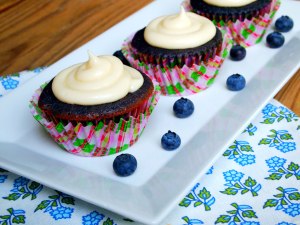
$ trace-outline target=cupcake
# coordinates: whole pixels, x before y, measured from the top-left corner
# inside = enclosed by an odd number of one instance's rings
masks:
[[[228,49],[231,45],[227,38],[223,36],[222,32],[208,19],[191,12],[186,12],[181,7],[181,13],[172,15],[159,17],[150,22],[146,27],[138,31],[127,39],[125,41],[122,47],[122,52],[131,65],[135,68],[145,73],[159,83],[162,95],[175,96],[180,96],[193,94],[205,89],[212,84],[228,52]]]
[[[31,111],[34,117],[48,132],[52,137],[62,148],[71,153],[82,156],[103,156],[113,154],[124,150],[136,142],[144,129],[151,114],[158,100],[159,92],[149,77],[130,67],[122,64],[121,60],[113,56],[95,56],[89,52],[89,60],[84,63],[74,65],[62,71],[51,81],[35,92],[30,104]]]
[[[243,0],[239,1],[233,0],[185,0],[183,4],[187,11],[192,11],[208,18],[213,21],[215,25],[227,32],[236,43],[245,47],[251,46],[260,42],[265,34],[266,30],[280,5],[280,0]]]

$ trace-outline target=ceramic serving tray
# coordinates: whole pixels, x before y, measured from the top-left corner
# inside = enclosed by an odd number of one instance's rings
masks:
[[[288,15],[296,22],[293,30],[288,33],[284,34],[286,41],[283,48],[277,49],[271,49],[267,47],[264,40],[259,44],[247,49],[247,56],[242,62],[236,62],[226,59],[214,84],[208,89],[200,93],[187,97],[194,102],[195,108],[193,115],[185,119],[178,119],[173,115],[172,106],[179,97],[161,97],[159,102],[153,113],[143,134],[137,143],[125,151],[136,156],[138,163],[138,168],[132,176],[121,178],[115,175],[112,168],[112,163],[116,155],[107,156],[98,158],[87,158],[75,156],[59,148],[33,118],[28,107],[29,101],[34,92],[40,85],[49,80],[61,70],[74,64],[87,60],[87,49],[99,55],[110,54],[119,49],[124,39],[135,31],[142,28],[151,20],[160,15],[178,13],[181,0],[162,0],[154,2],[131,16],[55,63],[43,72],[0,100],[0,167],[29,178],[50,187],[61,191],[139,222],[150,224],[158,224],[184,196],[194,184],[218,158],[239,133],[243,131],[250,121],[256,114],[278,91],[299,68],[300,60],[300,26],[298,22],[300,18],[298,11],[300,2],[284,0],[276,16]],[[182,143],[179,149],[175,151],[164,151],[160,145],[161,136],[169,130],[174,131],[180,135]],[[233,73],[239,73],[244,75],[247,81],[247,87],[239,92],[232,92],[226,89],[226,78]]]

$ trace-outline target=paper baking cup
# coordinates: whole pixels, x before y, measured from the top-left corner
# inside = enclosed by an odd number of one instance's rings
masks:
[[[34,118],[42,125],[60,147],[73,154],[81,156],[94,157],[104,156],[114,154],[125,150],[136,142],[139,138],[143,131],[154,108],[158,101],[160,92],[157,84],[153,94],[148,101],[146,109],[144,112],[135,117],[131,115],[128,119],[121,119],[117,122],[113,121],[113,119],[109,120],[101,120],[97,122],[74,123],[74,121],[68,123],[60,121],[49,120],[38,106],[38,101],[43,88],[38,89],[33,96],[29,106]]]
[[[228,33],[235,43],[241,45],[245,47],[253,46],[261,41],[265,33],[280,5],[280,0],[273,0],[271,4],[271,8],[270,12],[260,16],[251,18],[252,19],[236,20],[235,22],[229,21],[225,22],[222,20],[218,22],[214,20],[213,21],[216,26]],[[190,0],[185,0],[182,4],[184,8],[188,11],[192,11],[192,8],[190,4]]]
[[[219,69],[227,55],[232,45],[232,42],[227,33],[223,37],[223,41],[221,49],[218,54],[214,56],[214,57],[204,61],[201,61],[197,64],[188,65],[184,64],[182,67],[178,66],[174,66],[172,67],[159,64],[152,64],[148,62],[137,59],[136,54],[131,46],[131,42],[134,35],[130,36],[123,44],[122,48],[122,52],[131,65],[133,67],[143,72],[151,78],[156,80],[161,88],[161,94],[168,96],[184,96],[194,94],[206,89],[212,84],[219,71]]]

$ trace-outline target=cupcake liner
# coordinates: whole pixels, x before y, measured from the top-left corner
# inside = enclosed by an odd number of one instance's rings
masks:
[[[234,22],[230,20],[226,22],[223,20],[220,21],[212,20],[214,24],[224,31],[228,33],[235,43],[241,45],[245,47],[253,46],[261,41],[265,33],[280,5],[280,0],[273,0],[269,8],[265,9],[261,11],[257,12],[257,16],[254,17],[249,20],[243,16],[239,18]],[[190,0],[185,0],[182,4],[184,8],[188,11],[192,11],[192,8],[190,4]]]
[[[146,103],[147,107],[145,108],[144,112],[135,117],[133,116],[134,112],[127,115],[128,119],[121,118],[117,123],[114,119],[109,120],[107,119],[94,122],[85,122],[85,123],[70,121],[68,122],[49,119],[38,106],[39,97],[43,89],[42,87],[35,92],[29,106],[33,116],[47,131],[58,145],[70,153],[81,156],[94,157],[104,156],[114,154],[125,150],[136,142],[139,138],[143,131],[154,108],[158,101],[160,92],[159,91],[159,87],[155,84],[155,89],[152,95]]]
[[[143,60],[136,56],[135,50],[131,46],[131,41],[134,35],[132,35],[124,41],[122,48],[122,53],[133,67],[145,73],[151,78],[156,80],[161,88],[161,94],[168,96],[184,96],[197,93],[209,87],[213,82],[218,73],[219,69],[228,53],[228,52],[231,47],[232,42],[226,33],[223,37],[222,48],[215,53],[213,58],[205,57],[197,58],[195,55],[187,60],[183,59],[184,64],[180,66],[176,65],[169,66],[171,62],[167,63],[152,64],[145,56]],[[156,61],[161,61],[161,59],[156,59]]]

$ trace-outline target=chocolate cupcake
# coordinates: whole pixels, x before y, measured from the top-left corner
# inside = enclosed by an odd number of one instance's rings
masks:
[[[77,155],[86,156],[102,156],[116,153],[126,149],[137,141],[147,123],[148,119],[158,100],[159,92],[149,77],[128,66],[123,65],[121,61],[116,57],[112,56],[101,56],[97,57],[90,54],[90,58],[88,62],[74,65],[61,72],[47,84],[36,92],[31,102],[31,112],[38,121],[50,134],[57,143],[66,150]]]
[[[159,84],[163,95],[186,95],[193,94],[205,89],[210,86],[218,72],[219,68],[227,54],[230,44],[227,38],[223,36],[221,32],[210,20],[191,12],[185,12],[183,8],[179,14],[165,16],[157,18],[148,24],[148,26],[138,31],[132,36],[127,39],[123,45],[122,52],[132,66],[142,71],[156,80]]]
[[[280,0],[245,0],[241,1],[227,0],[185,0],[183,4],[186,9],[208,18],[213,21],[215,25],[229,33],[235,42],[246,47],[253,45],[260,42],[268,27],[275,13],[278,9],[280,4]]]

